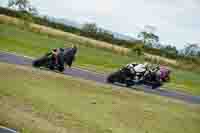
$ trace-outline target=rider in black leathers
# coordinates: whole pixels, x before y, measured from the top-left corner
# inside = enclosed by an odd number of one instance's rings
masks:
[[[70,69],[74,60],[75,62],[75,56],[78,50],[76,46],[72,46],[72,48],[69,48],[65,49],[65,54],[64,58],[65,62],[69,67]]]
[[[76,46],[72,46],[71,48],[65,48],[67,49],[59,48],[54,49],[49,53],[53,56],[51,56],[50,69],[54,69],[56,65],[61,71],[64,70],[64,64],[66,63],[69,67],[70,69],[72,65],[72,64],[75,59],[75,54],[76,56],[77,50],[78,50]]]
[[[47,54],[51,55],[51,59],[49,63],[49,67],[52,71],[53,70],[57,67],[59,71],[63,71],[64,69],[64,49],[60,48],[55,48],[57,49],[53,49],[50,53]]]

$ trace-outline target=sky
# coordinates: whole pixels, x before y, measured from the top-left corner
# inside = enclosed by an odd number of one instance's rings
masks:
[[[200,0],[31,0],[31,2],[38,10],[40,14],[69,19],[80,23],[91,22],[95,22],[99,26],[106,29],[132,36],[132,37],[136,37],[139,32],[144,29],[145,25],[150,25],[156,27],[154,31],[159,36],[162,43],[167,44],[175,45],[179,49],[183,48],[187,43],[200,43]],[[7,0],[0,0],[0,5],[6,5]]]

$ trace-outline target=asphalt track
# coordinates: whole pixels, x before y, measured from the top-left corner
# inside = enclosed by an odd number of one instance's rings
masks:
[[[3,127],[0,126],[0,133],[17,133],[17,132],[11,129],[10,129]]]
[[[194,96],[180,92],[175,91],[171,91],[163,88],[151,89],[147,86],[142,86],[144,87],[137,87],[129,88],[137,91],[142,91],[146,93],[149,93],[153,94],[167,97],[183,101],[189,103],[196,104],[200,104],[200,96]],[[83,79],[95,81],[103,84],[107,84],[106,81],[106,75],[100,74],[86,70],[81,69],[77,68],[72,68],[70,69],[66,69],[64,72],[65,75],[69,75],[75,77],[83,78]],[[31,58],[13,54],[12,53],[0,52],[0,62],[5,62],[10,64],[25,65],[31,66],[33,59],[31,59]]]

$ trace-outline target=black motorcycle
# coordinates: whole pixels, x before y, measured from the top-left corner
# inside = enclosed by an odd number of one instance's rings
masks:
[[[77,52],[77,47],[74,47],[70,48],[66,48],[64,49],[60,48],[60,51],[56,58],[55,56],[51,53],[53,52],[50,52],[46,54],[40,58],[37,59],[33,61],[32,65],[35,67],[43,67],[47,68],[51,70],[57,70],[61,72],[65,71],[64,70],[64,64],[66,64],[70,67],[71,67],[74,60],[75,60],[75,56]]]
[[[114,84],[115,83],[119,83],[124,84],[128,87],[132,86],[136,84],[144,84],[150,86],[151,86],[152,89],[156,88],[162,85],[162,81],[161,83],[159,75],[156,74],[156,71],[152,72],[154,71],[147,70],[146,74],[142,73],[136,73],[138,72],[133,73],[129,68],[125,67],[124,67],[119,70],[115,72],[110,74],[107,78],[107,82],[110,83]]]
[[[57,64],[55,61],[56,60],[53,56],[52,53],[48,53],[46,54],[40,58],[33,61],[32,65],[35,67],[39,67],[37,68],[42,67],[47,68],[51,70],[57,70],[61,72],[65,71],[64,70],[64,58],[57,57]]]

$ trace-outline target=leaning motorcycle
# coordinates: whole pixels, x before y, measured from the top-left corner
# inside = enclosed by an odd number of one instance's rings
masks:
[[[32,65],[35,67],[39,67],[38,68],[42,67],[47,68],[51,70],[57,70],[61,72],[65,71],[64,70],[64,66],[61,64],[65,64],[63,63],[56,63],[52,62],[55,60],[52,60],[52,54],[50,53],[48,53],[46,54],[40,58],[37,59],[33,61]]]
[[[151,70],[147,70],[144,72],[139,73],[137,72],[132,73],[127,67],[124,67],[119,70],[115,72],[110,74],[107,78],[107,82],[110,83],[114,84],[115,83],[119,83],[124,84],[128,87],[132,86],[136,84],[145,84],[149,86],[153,89],[158,87],[160,86],[165,82],[169,80],[170,71],[168,69],[164,68],[152,71]]]
[[[64,64],[69,65],[67,66],[71,67],[73,62],[74,62],[77,51],[78,51],[77,47],[73,47],[71,48],[60,48],[61,53],[58,54],[57,60],[56,64],[54,61],[56,61],[52,59],[52,55],[53,56],[51,52],[50,52],[46,54],[40,58],[37,59],[33,61],[32,65],[35,67],[43,67],[47,68],[51,70],[59,70],[57,71],[63,72],[64,70]]]

